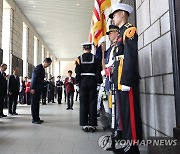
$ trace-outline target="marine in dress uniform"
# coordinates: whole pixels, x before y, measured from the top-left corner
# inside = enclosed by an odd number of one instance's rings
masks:
[[[61,76],[56,77],[59,79],[56,81],[56,90],[57,96],[58,104],[63,104],[61,103],[62,97],[62,90],[63,82],[61,80]]]
[[[90,132],[94,132],[96,131],[97,121],[97,84],[101,84],[102,82],[101,69],[102,65],[98,65],[100,64],[93,54],[91,52],[92,44],[90,43],[84,43],[83,45],[82,43],[84,53],[76,59],[75,63],[76,63],[75,71],[76,75],[76,83],[79,84],[80,94],[80,125],[85,132],[92,131]]]
[[[106,94],[110,95],[111,93],[112,74],[112,72],[114,61],[113,55],[114,51],[114,48],[117,42],[118,35],[119,31],[119,27],[114,25],[109,25],[109,31],[105,33],[107,34],[106,35],[110,36],[109,37],[110,42],[112,43],[109,48],[105,51],[105,70],[102,71],[102,75],[105,75],[105,88],[104,88],[106,92]],[[117,132],[121,131],[120,124],[120,118],[118,113],[120,113],[116,111],[116,125],[115,127]],[[120,104],[119,103],[119,98],[116,92],[116,110]],[[109,125],[105,126],[107,127],[110,126],[111,118],[110,120],[111,116],[110,114],[109,115]],[[115,138],[119,137],[119,134],[121,133],[116,133],[116,134]],[[109,112],[108,112],[109,114],[111,110],[110,109],[109,107]],[[107,108],[106,110],[108,110]]]
[[[112,5],[112,13],[108,16],[113,20],[114,24],[120,28],[119,34],[116,47],[114,51],[115,64],[114,77],[115,86],[118,91],[120,98],[120,106],[118,110],[122,120],[122,138],[125,140],[129,140],[136,141],[142,139],[142,127],[140,114],[139,91],[139,84],[138,61],[138,50],[137,45],[138,37],[136,27],[127,22],[128,20],[129,14],[133,11],[132,7],[126,4],[120,3]],[[127,145],[124,149],[124,153],[135,154],[139,153],[138,147],[134,144],[133,146]]]
[[[43,88],[43,83],[45,76],[45,68],[49,67],[51,64],[52,60],[50,58],[46,58],[43,62],[42,64],[37,65],[34,69],[32,73],[31,88],[31,109],[32,119],[32,123],[36,124],[40,124],[45,121],[41,120],[40,121],[39,113],[39,109],[40,105],[39,105],[41,93]]]

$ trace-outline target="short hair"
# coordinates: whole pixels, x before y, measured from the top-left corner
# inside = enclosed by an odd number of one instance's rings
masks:
[[[45,58],[43,62],[50,63],[52,62],[51,58]]]
[[[120,10],[116,10],[113,14],[115,14],[117,12],[121,11],[125,12],[125,13],[129,18],[129,14],[130,15],[128,11],[123,10],[119,9]]]
[[[92,45],[85,45],[82,47],[86,50],[92,50]]]
[[[72,71],[70,70],[67,72],[72,74]]]
[[[127,15],[129,18],[130,13],[126,11],[124,11]]]
[[[4,63],[0,65],[2,66],[1,67],[7,66],[8,65]]]
[[[61,78],[60,74],[58,77],[57,75],[57,78]]]
[[[18,70],[18,67],[14,67],[13,70],[14,72],[17,68]]]

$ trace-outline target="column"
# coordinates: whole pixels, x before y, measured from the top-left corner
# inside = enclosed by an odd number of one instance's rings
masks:
[[[10,8],[3,8],[3,20],[2,37],[2,44],[3,54],[4,52],[3,57],[3,63],[6,63],[8,65],[6,73],[9,74],[11,74],[12,70],[12,52],[11,54],[12,48],[12,24],[13,14],[13,10]]]
[[[23,77],[28,76],[28,46],[29,44],[28,43],[29,29],[25,23],[23,23],[23,44],[22,49],[23,53],[22,51],[23,65]]]

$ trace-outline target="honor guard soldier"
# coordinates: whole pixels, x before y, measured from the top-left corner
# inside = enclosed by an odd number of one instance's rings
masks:
[[[118,110],[122,120],[122,140],[129,140],[133,142],[133,145],[128,145],[123,149],[124,153],[133,154],[138,154],[139,150],[135,143],[137,143],[137,140],[142,140],[142,127],[140,114],[139,91],[139,79],[140,79],[138,71],[138,52],[137,43],[138,39],[137,30],[134,26],[128,23],[129,14],[133,11],[132,7],[126,4],[120,3],[112,5],[112,12],[109,16],[113,21],[114,24],[120,28],[120,29],[114,56],[115,62],[115,68],[113,73],[114,77],[115,86],[118,90],[120,98],[120,106]]]
[[[91,52],[92,46],[92,44],[90,43],[84,43],[83,45],[82,43],[84,53],[76,59],[75,63],[76,65],[75,69],[76,77],[76,83],[79,84],[80,96],[80,125],[85,132],[92,131],[90,132],[94,132],[96,131],[97,121],[97,84],[101,84],[102,82],[101,69],[102,66]]]
[[[115,46],[116,46],[118,36],[119,32],[119,27],[114,25],[109,25],[109,30],[110,31],[106,32],[106,36],[107,34],[111,43],[110,47],[105,51],[105,58],[104,64],[105,62],[105,69],[100,73],[104,76],[105,74],[105,87],[104,89],[106,93],[109,97],[109,99],[112,92],[111,86],[112,80],[112,72],[114,61],[113,55]],[[117,120],[116,121],[116,127],[115,131],[118,132],[115,137],[117,138],[120,134],[121,136],[120,130],[121,132],[120,123],[120,118],[118,113],[116,113]],[[110,107],[111,107],[111,103],[109,101],[110,106],[104,104],[104,102],[103,102],[106,113],[110,113],[106,111],[110,110],[109,106]],[[109,122],[104,128],[104,129],[108,128],[108,125],[110,128],[111,122],[111,117],[109,114],[108,121]],[[116,94],[116,104],[118,107],[119,103],[119,98]]]
[[[61,103],[62,97],[62,90],[63,82],[61,80],[61,76],[56,77],[59,79],[56,81],[56,90],[58,102],[58,104],[63,104]]]

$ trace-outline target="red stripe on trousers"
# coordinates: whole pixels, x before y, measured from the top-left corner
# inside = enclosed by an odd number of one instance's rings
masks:
[[[135,119],[134,108],[134,103],[133,92],[132,87],[129,92],[129,98],[130,112],[130,120],[131,126],[132,140],[135,141],[137,140],[136,129]]]

